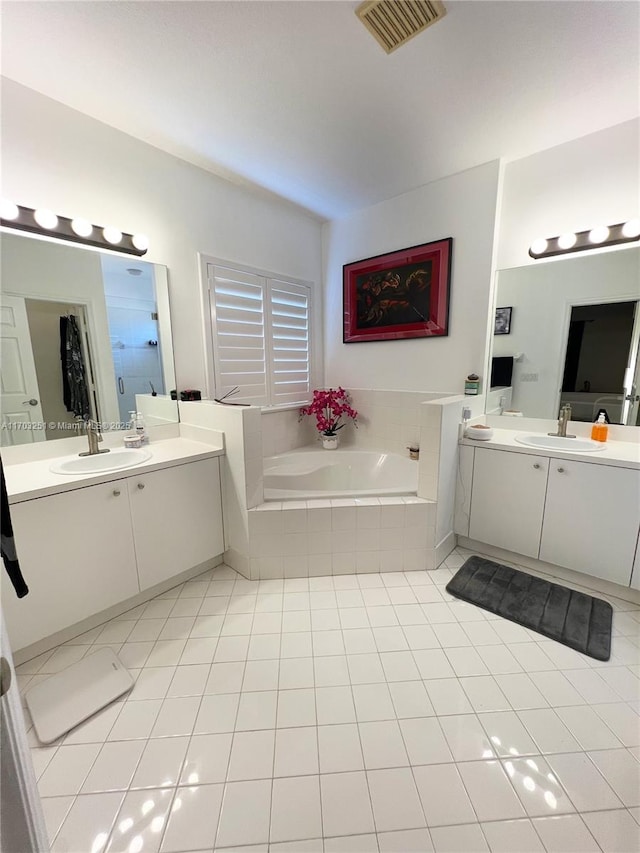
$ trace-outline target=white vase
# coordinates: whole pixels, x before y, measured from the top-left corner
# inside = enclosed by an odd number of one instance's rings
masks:
[[[334,450],[338,448],[339,438],[337,435],[332,436],[322,435],[322,444],[324,449],[330,450]]]

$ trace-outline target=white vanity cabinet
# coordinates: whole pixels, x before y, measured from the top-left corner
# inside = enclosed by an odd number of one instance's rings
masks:
[[[462,489],[471,491],[468,531],[465,520],[463,494],[458,498],[457,533],[470,539],[620,584],[640,589],[640,471],[636,469],[476,446],[472,448],[473,462],[467,461]]]
[[[535,455],[511,453],[492,449],[476,449],[473,471],[473,483],[468,537],[521,554],[534,557],[538,556],[549,464],[549,459]]]
[[[26,597],[17,600],[6,574],[2,572],[2,605],[13,650],[21,649],[135,596],[139,593],[222,554],[224,550],[219,463],[217,458],[206,458],[135,475],[125,471],[120,479],[29,500],[12,505],[11,512],[20,565],[30,591]]]
[[[134,595],[139,592],[135,564],[135,557],[126,482],[115,481],[16,504],[11,507],[12,522],[21,568],[29,589],[29,595],[18,600],[3,572],[2,589],[3,609],[12,646],[16,650],[24,647]]]
[[[219,469],[218,459],[213,458],[161,470],[129,478],[128,487],[140,590],[146,589],[223,552],[224,548]]]
[[[640,521],[640,474],[637,470],[551,458],[539,558],[544,561],[563,566],[624,585],[629,586]]]

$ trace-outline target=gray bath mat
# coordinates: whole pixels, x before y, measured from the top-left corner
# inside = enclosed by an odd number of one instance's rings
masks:
[[[611,640],[612,608],[610,603],[478,556],[471,556],[446,586],[447,592],[459,598],[533,630],[596,659],[606,661],[610,658]]]

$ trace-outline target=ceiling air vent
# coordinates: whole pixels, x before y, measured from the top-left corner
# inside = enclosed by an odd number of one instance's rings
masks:
[[[439,0],[365,0],[356,10],[356,14],[386,52],[390,53],[432,24],[443,18],[446,12],[443,2]]]

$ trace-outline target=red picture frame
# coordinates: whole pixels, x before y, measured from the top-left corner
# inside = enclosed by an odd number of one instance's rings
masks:
[[[450,282],[453,238],[439,240],[343,265],[343,343],[447,336],[449,323]]]

